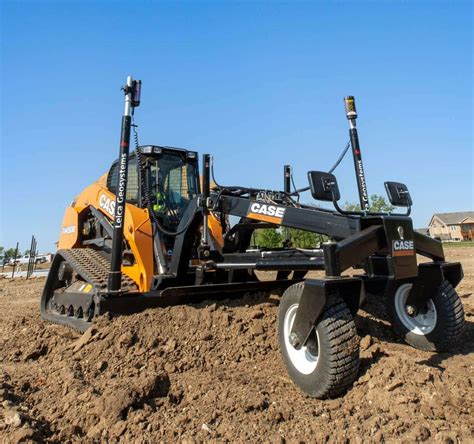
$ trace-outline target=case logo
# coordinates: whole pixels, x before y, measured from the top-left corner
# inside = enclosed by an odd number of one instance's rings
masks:
[[[65,234],[71,234],[75,233],[76,227],[75,225],[71,225],[69,226],[63,227],[62,231],[64,235]]]
[[[255,202],[251,204],[247,213],[247,217],[260,220],[277,224],[281,224],[282,219],[284,216],[286,209],[283,207]]]
[[[104,210],[111,216],[113,217],[115,212],[115,200],[114,200],[110,198],[105,194],[101,194],[99,198],[99,206]]]
[[[400,240],[392,240],[392,257],[401,256],[410,256],[415,254],[414,241],[412,240],[405,240],[404,234],[404,230],[402,226],[397,226],[397,230]]]
[[[401,256],[410,256],[415,254],[414,241],[412,240],[405,240],[404,234],[404,230],[402,226],[397,226],[397,230],[400,240],[392,240],[392,257]]]
[[[392,243],[393,256],[408,256],[413,255],[415,254],[414,245],[414,241],[412,240],[393,240]]]

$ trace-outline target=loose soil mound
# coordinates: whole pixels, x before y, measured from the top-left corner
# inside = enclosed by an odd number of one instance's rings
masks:
[[[343,397],[323,401],[307,398],[290,381],[281,361],[275,331],[279,297],[249,296],[237,300],[151,310],[136,315],[110,319],[104,316],[82,336],[64,327],[45,323],[39,318],[37,302],[45,279],[1,281],[0,306],[0,441],[108,441],[133,442],[226,440],[235,441],[353,441],[357,442],[390,440],[456,442],[473,440],[473,345],[474,341],[473,248],[467,251],[452,250],[452,255],[462,254],[466,276],[458,290],[465,306],[467,327],[463,340],[452,353],[435,354],[416,350],[400,342],[393,334],[384,318],[384,307],[381,301],[370,301],[356,321],[361,340],[362,365],[355,386]]]

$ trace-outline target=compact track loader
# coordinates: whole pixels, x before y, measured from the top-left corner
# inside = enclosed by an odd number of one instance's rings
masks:
[[[284,168],[284,189],[280,191],[217,184],[214,178],[212,156],[204,154],[200,172],[197,152],[174,147],[153,145],[139,146],[137,137],[135,151],[129,152],[133,112],[140,102],[141,83],[129,77],[124,88],[125,100],[119,156],[107,173],[79,194],[65,212],[57,253],[47,279],[41,301],[41,313],[44,319],[83,331],[88,328],[97,316],[107,312],[125,314],[153,307],[229,297],[247,292],[283,292],[279,310],[278,333],[282,357],[292,379],[304,392],[315,397],[335,396],[345,391],[357,377],[359,362],[359,342],[353,319],[368,293],[386,298],[394,329],[412,346],[426,350],[448,350],[458,341],[464,322],[463,307],[454,289],[463,277],[461,264],[446,262],[441,242],[414,231],[409,215],[412,201],[406,185],[396,182],[386,182],[385,187],[391,204],[405,209],[404,214],[371,213],[356,124],[357,114],[353,97],[345,97],[345,104],[360,201],[361,211],[344,211],[338,204],[340,194],[334,174],[318,171],[308,171],[309,186],[298,190],[291,190],[292,170],[287,164]],[[328,240],[318,248],[293,248],[289,235],[281,248],[267,249],[250,248],[254,230],[269,227],[295,228],[325,235]],[[333,202],[335,211],[299,203],[299,194],[309,190],[315,200]],[[258,280],[257,270],[276,271],[276,280]],[[325,276],[317,279],[304,278],[310,270],[324,270]],[[429,258],[429,262],[417,263],[417,254]],[[342,274],[353,267],[359,271],[352,276]],[[230,215],[238,222],[231,224]]]

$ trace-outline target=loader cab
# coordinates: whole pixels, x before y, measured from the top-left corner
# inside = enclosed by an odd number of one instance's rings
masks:
[[[182,216],[190,201],[198,195],[199,190],[197,154],[186,150],[164,147],[153,147],[155,152],[151,155],[147,155],[147,176],[148,188],[153,209],[157,215],[163,217],[176,225],[180,222]]]
[[[161,218],[167,225],[174,226],[178,225],[190,201],[197,196],[200,191],[199,182],[198,159],[197,153],[179,148],[148,145],[139,147],[144,167],[144,172],[139,168],[136,151],[132,152],[129,157],[128,178],[126,196],[127,203],[144,208],[146,204],[144,193],[140,186],[142,180],[148,191],[152,209],[157,217]],[[116,195],[116,185],[119,166],[116,160],[110,169],[107,180],[107,188]]]

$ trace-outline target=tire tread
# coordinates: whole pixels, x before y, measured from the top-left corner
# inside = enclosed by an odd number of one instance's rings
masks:
[[[315,387],[313,392],[309,393],[312,397],[325,398],[330,398],[335,397],[345,392],[353,383],[357,376],[359,367],[359,339],[352,314],[349,308],[342,298],[336,294],[329,295],[327,303],[318,323],[318,334],[324,333],[327,338],[327,342],[329,345],[329,350],[326,362],[321,362],[321,366],[320,371],[324,372],[324,387]],[[290,295],[301,293],[304,283],[297,283],[288,289]]]
[[[400,321],[393,306],[393,302],[394,295],[389,295],[391,299],[388,301],[391,312],[393,328],[407,343],[419,349],[427,351],[449,351],[458,344],[465,325],[464,309],[461,301],[454,287],[445,279],[441,284],[436,293],[432,299],[435,304],[438,315],[438,321],[442,318],[442,325],[436,326],[434,331],[425,336],[416,335],[410,332]]]

